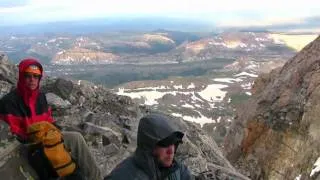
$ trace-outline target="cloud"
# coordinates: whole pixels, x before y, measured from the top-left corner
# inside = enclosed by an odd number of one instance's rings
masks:
[[[1,0],[0,3],[0,8],[8,8],[15,7],[24,6],[28,4],[29,2],[25,0],[19,0],[21,1],[17,0]]]
[[[261,19],[260,21],[250,20],[244,21],[246,20],[236,20],[222,23],[218,24],[218,27],[223,28],[237,28],[251,30],[255,29],[260,30],[282,31],[295,32],[308,32],[319,33],[320,31],[320,16],[312,16],[314,17],[294,18],[277,18]]]
[[[316,0],[293,1],[291,0],[258,0],[221,0],[217,1],[211,0],[145,0],[137,0],[133,1],[125,0],[59,0],[27,0],[22,3],[10,4],[10,2],[16,2],[16,0],[5,0],[7,6],[0,6],[0,16],[5,16],[8,18],[0,20],[0,23],[15,23],[46,22],[72,20],[78,19],[102,17],[146,17],[157,16],[198,20],[222,26],[237,25],[235,26],[248,25],[271,25],[289,21],[294,21],[302,18],[320,15],[320,1]]]
[[[231,20],[224,20],[217,23],[216,25],[220,27],[245,27],[252,26],[259,27],[274,26],[286,24],[295,24],[302,23],[306,20],[303,18],[288,18],[270,17],[263,17],[259,19],[255,19],[249,20],[245,18],[241,17],[243,18],[235,18]]]

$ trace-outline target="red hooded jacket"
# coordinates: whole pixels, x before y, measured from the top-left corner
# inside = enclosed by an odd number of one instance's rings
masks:
[[[18,135],[21,139],[26,139],[26,131],[28,126],[36,122],[43,121],[53,122],[55,120],[52,118],[50,106],[48,106],[45,94],[39,91],[39,84],[36,90],[32,90],[28,89],[25,85],[24,71],[28,66],[33,65],[37,65],[40,69],[43,75],[43,69],[41,64],[37,60],[33,59],[25,59],[20,62],[19,67],[19,77],[18,81],[17,88],[6,95],[0,100],[0,118],[9,124],[12,133]]]

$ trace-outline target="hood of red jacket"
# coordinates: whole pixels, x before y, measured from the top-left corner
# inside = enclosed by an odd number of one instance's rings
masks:
[[[42,66],[37,59],[32,58],[28,58],[22,60],[19,65],[19,75],[18,82],[17,86],[18,92],[23,98],[26,104],[28,105],[31,97],[32,102],[33,100],[34,102],[39,92],[39,83],[38,86],[35,90],[31,90],[26,87],[25,82],[24,72],[27,67],[31,65],[35,65],[39,67],[41,71],[42,76],[43,74],[43,68]],[[40,79],[39,82],[41,79],[40,77]]]

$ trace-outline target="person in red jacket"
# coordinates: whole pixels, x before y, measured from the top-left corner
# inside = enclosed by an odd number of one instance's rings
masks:
[[[17,86],[17,88],[5,95],[0,101],[0,119],[4,120],[10,127],[12,134],[16,136],[19,141],[23,143],[27,143],[27,127],[35,122],[46,121],[55,124],[55,121],[52,116],[51,109],[48,105],[45,94],[39,91],[39,87],[40,81],[43,75],[43,66],[35,59],[29,58],[21,61],[19,65],[19,76]],[[77,164],[81,173],[88,179],[97,180],[102,179],[101,172],[82,135],[77,132],[62,132],[64,140],[64,143],[70,151]]]
[[[51,110],[48,105],[46,99],[45,94],[39,91],[39,83],[42,77],[43,71],[42,65],[34,59],[24,59],[19,65],[19,77],[18,81],[17,88],[6,95],[1,99],[0,104],[0,118],[9,124],[12,133],[18,137],[18,139],[23,141],[26,140],[26,128],[31,124],[41,121],[45,120],[52,123],[55,122],[51,115]]]

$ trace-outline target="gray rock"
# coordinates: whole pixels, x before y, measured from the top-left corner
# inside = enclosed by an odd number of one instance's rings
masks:
[[[92,124],[93,121],[94,113],[90,111],[88,111],[84,113],[83,118],[84,116],[84,121],[87,122],[91,122]]]
[[[68,99],[73,89],[73,85],[72,81],[69,81],[64,79],[58,78],[54,84],[55,89],[54,92],[58,95],[64,99]]]
[[[0,121],[0,146],[1,148],[1,143],[7,142],[9,139],[11,134],[9,129],[8,124],[3,121]]]
[[[7,82],[11,84],[15,84],[17,83],[18,75],[18,69],[15,65],[4,63],[0,63],[0,80],[6,81]]]
[[[112,143],[118,145],[122,144],[121,143],[121,134],[117,133],[111,129],[106,129],[106,132],[102,135],[102,139],[103,145],[104,146],[108,145]]]
[[[84,96],[80,96],[79,101],[79,105],[82,106],[84,105],[82,104],[84,104],[86,100]]]
[[[120,145],[121,143],[122,137],[121,133],[119,133],[115,131],[108,127],[104,127],[98,126],[94,124],[89,122],[84,122],[85,126],[84,131],[90,134],[102,134],[102,141],[104,146],[105,146],[109,144],[113,143],[117,145]]]
[[[47,100],[49,105],[53,107],[52,108],[60,109],[64,109],[69,108],[71,107],[71,103],[67,100],[64,100],[60,97],[55,94],[51,93],[47,93],[46,96]]]
[[[6,94],[10,92],[13,87],[12,84],[9,83],[5,81],[1,81],[0,79],[0,98],[4,96]]]
[[[8,63],[9,61],[8,60],[8,56],[4,54],[1,54],[0,57],[0,63]]]
[[[118,153],[119,149],[120,148],[116,145],[112,143],[108,145],[103,148],[103,153],[106,155],[110,156]]]

